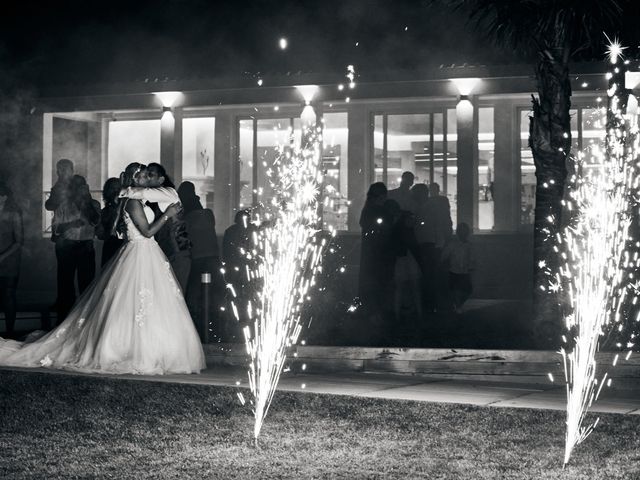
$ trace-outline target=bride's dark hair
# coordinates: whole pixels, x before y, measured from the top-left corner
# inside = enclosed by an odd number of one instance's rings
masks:
[[[122,189],[135,186],[135,178],[145,166],[137,162],[133,162],[128,165],[120,175],[120,185]],[[112,235],[127,239],[126,235],[127,231],[123,213],[126,205],[127,197],[117,199],[118,205],[118,211],[112,230]]]

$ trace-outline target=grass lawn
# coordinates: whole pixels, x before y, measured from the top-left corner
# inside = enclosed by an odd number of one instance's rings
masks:
[[[564,416],[562,412],[491,408],[295,393],[276,393],[257,448],[252,439],[253,418],[248,407],[239,405],[234,388],[162,383],[0,370],[0,479],[45,478],[174,478],[179,479],[348,478],[507,479],[640,479],[640,415],[603,415],[595,432],[576,451],[569,466],[562,470]]]

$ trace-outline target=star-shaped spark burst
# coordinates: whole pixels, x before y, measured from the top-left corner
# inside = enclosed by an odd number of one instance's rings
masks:
[[[605,38],[606,36],[608,42],[607,51],[607,56],[611,64],[616,64],[618,59],[623,59],[623,51],[628,47],[622,47],[621,43],[616,37],[612,40],[605,34]]]

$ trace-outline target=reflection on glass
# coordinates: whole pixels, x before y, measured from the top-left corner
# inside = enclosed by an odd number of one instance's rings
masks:
[[[182,166],[182,175],[183,181],[191,181],[195,186],[196,194],[200,196],[202,203],[208,208],[213,208],[214,174],[215,117],[205,118],[187,118],[183,119]]]
[[[494,226],[494,151],[495,147],[494,140],[494,108],[479,108],[478,113],[478,213],[478,228],[481,230],[492,230]]]
[[[384,181],[389,189],[398,188],[403,171],[411,171],[415,176],[414,183],[439,183],[441,193],[450,199],[452,220],[456,220],[456,200],[457,182],[456,143],[457,142],[455,109],[447,109],[445,128],[445,112],[413,114],[398,114],[376,115],[374,119],[374,155],[375,181]],[[384,125],[385,119],[387,123],[386,138]]]
[[[160,161],[160,147],[161,125],[160,120],[144,120],[122,121],[109,121],[108,146],[108,160],[107,171],[109,177],[118,177],[130,162],[139,162],[145,164]]]
[[[429,179],[429,163],[428,159],[429,133],[429,114],[407,114],[405,115],[388,115],[387,140],[387,187],[392,190],[400,185],[401,176],[404,171],[411,171],[416,176],[415,183],[423,183]]]
[[[374,147],[374,182],[383,182],[386,180],[384,172],[384,140],[383,117],[382,115],[376,115],[374,119],[374,137],[373,141]]]
[[[345,111],[344,113],[325,113],[323,119],[323,144],[322,165],[324,176],[324,201],[322,210],[323,228],[327,229],[330,225],[337,230],[347,230],[348,196],[348,115]]]
[[[253,138],[253,119],[239,120],[239,154],[238,158],[240,183],[239,188],[239,209],[250,207],[254,204],[253,181],[254,145]]]

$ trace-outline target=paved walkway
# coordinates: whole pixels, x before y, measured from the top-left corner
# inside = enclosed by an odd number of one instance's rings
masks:
[[[564,410],[566,400],[565,385],[536,385],[499,382],[448,380],[393,374],[363,373],[290,374],[286,373],[281,377],[278,390],[390,399],[432,402],[465,404],[489,407],[504,407]],[[113,375],[117,378],[177,383],[248,387],[246,370],[217,368],[207,370],[198,375],[171,375],[159,376]],[[640,391],[604,389],[599,399],[590,410],[594,412],[640,415]],[[10,370],[36,371],[52,374],[79,375],[89,375],[40,368],[36,369],[26,369],[13,368]]]

